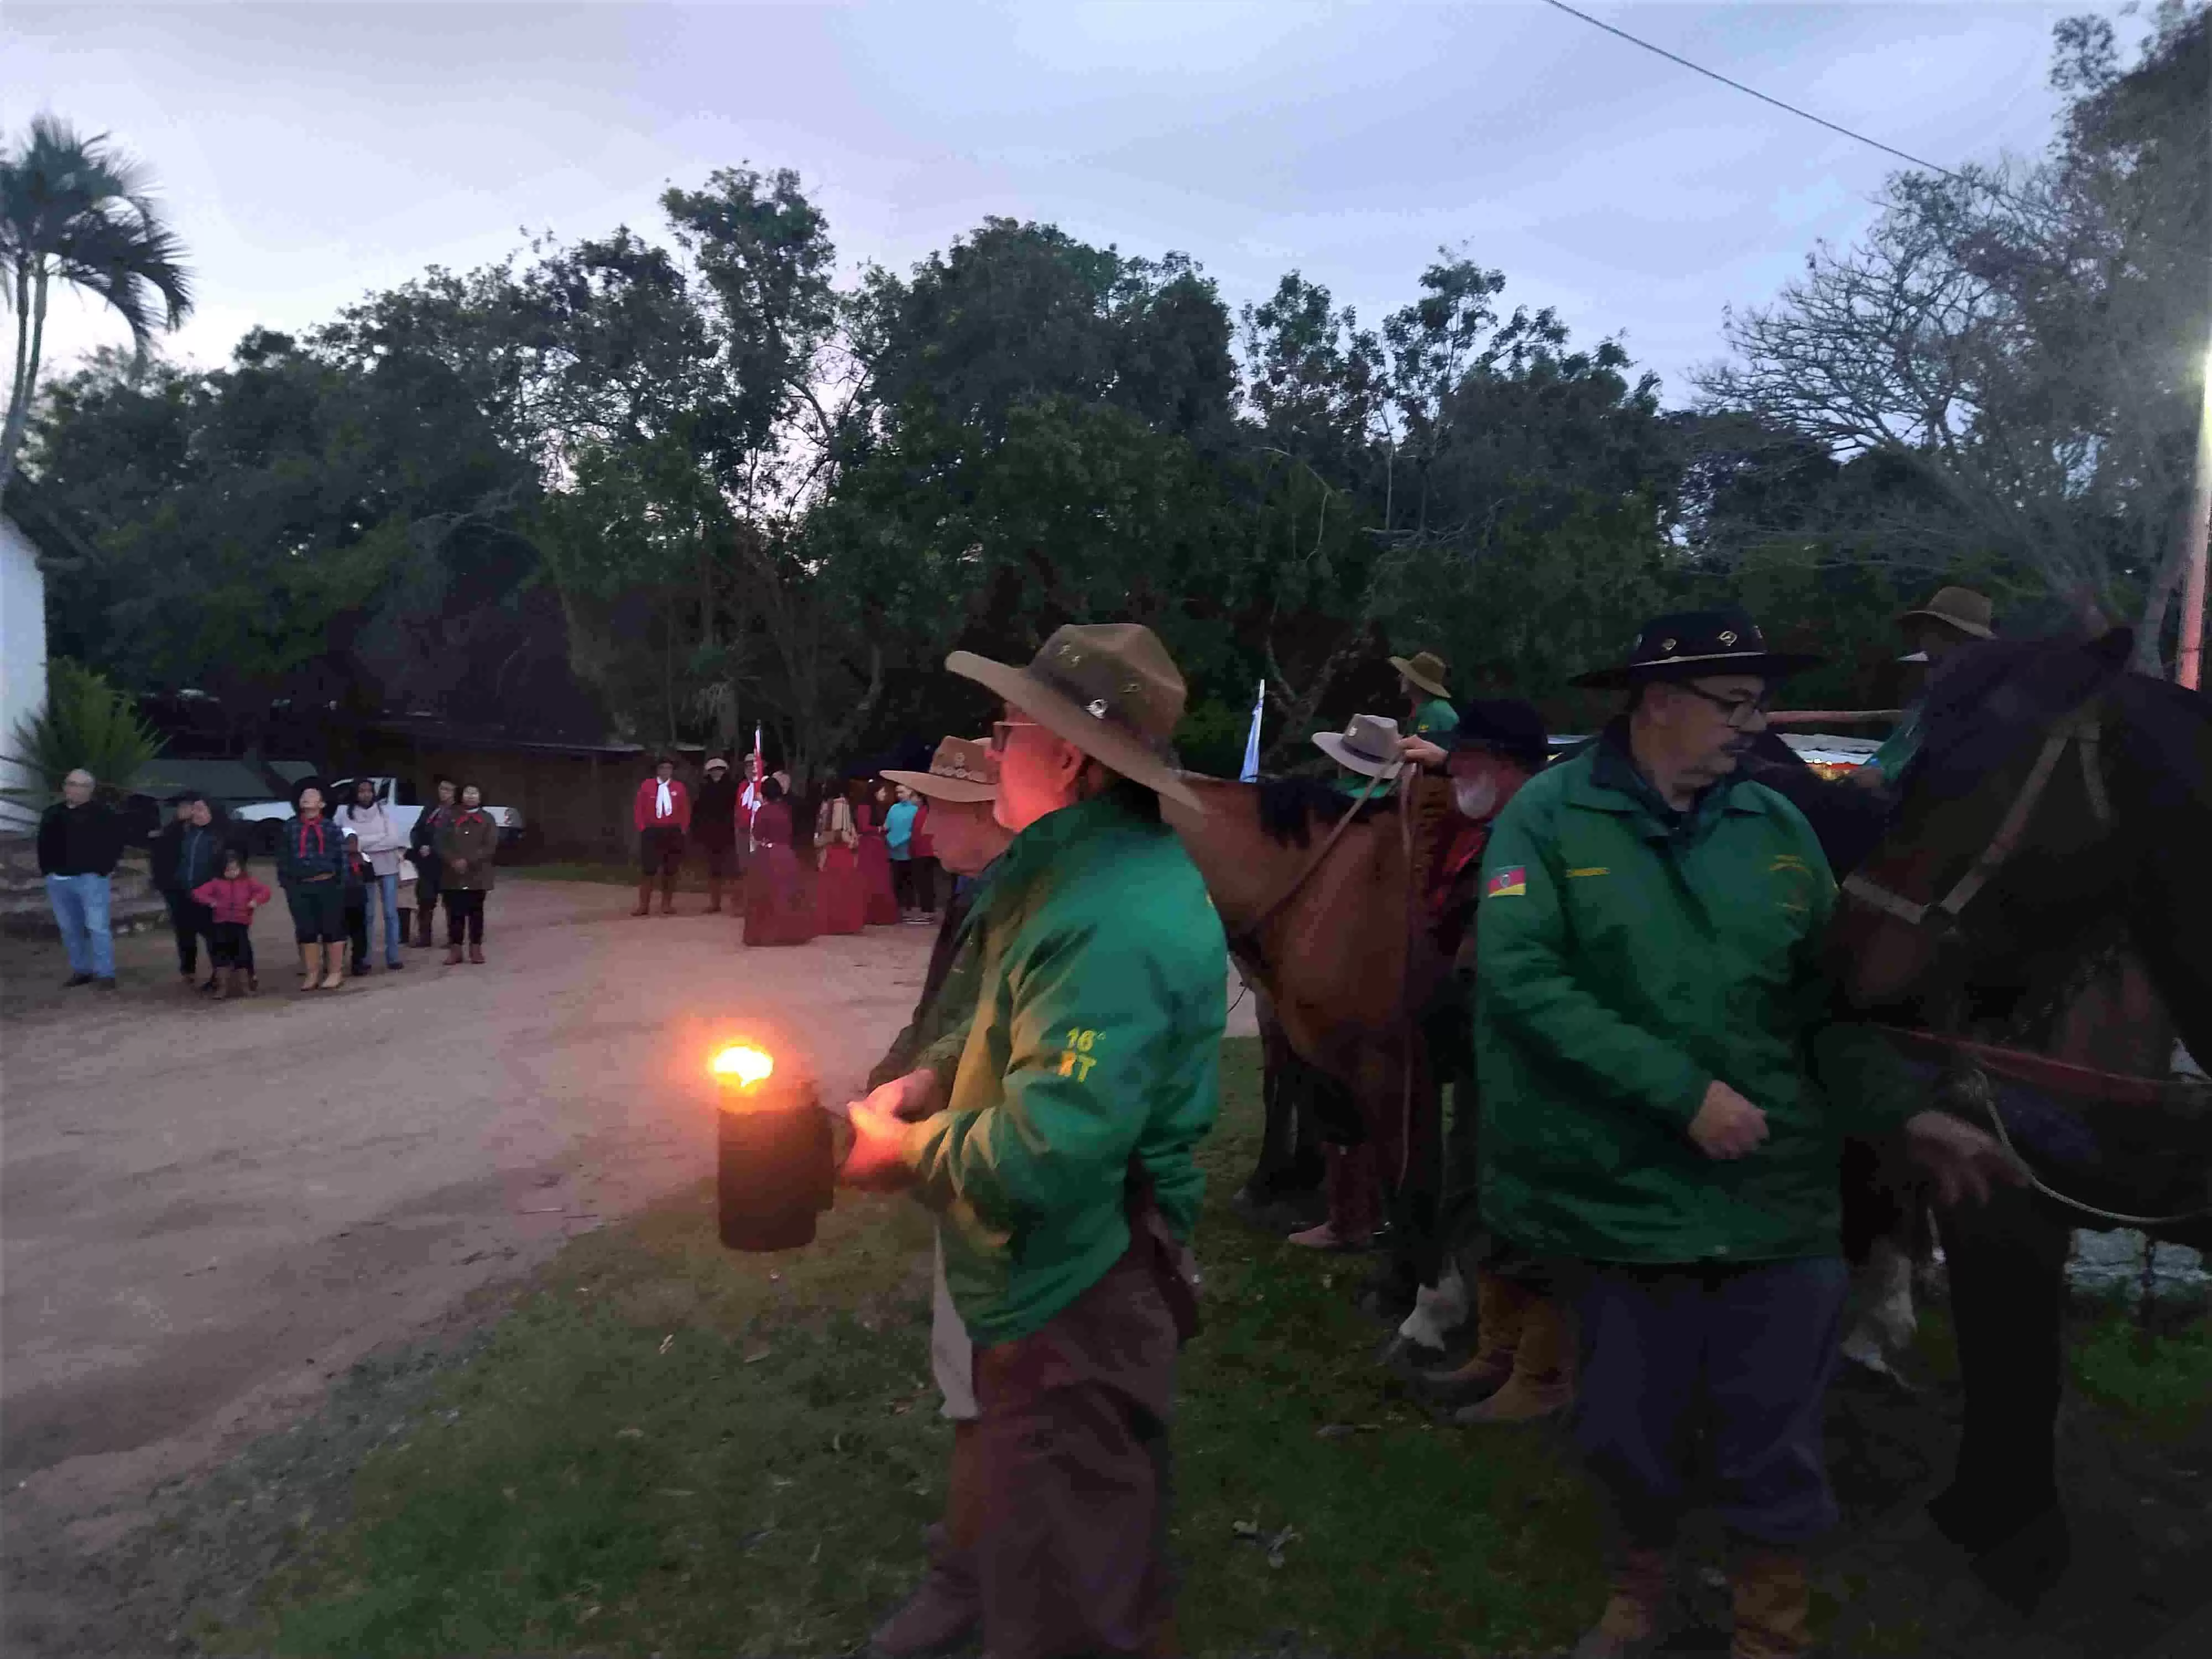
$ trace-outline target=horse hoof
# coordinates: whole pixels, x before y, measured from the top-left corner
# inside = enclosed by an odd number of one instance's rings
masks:
[[[1929,1517],[1945,1537],[1969,1555],[1971,1571],[1993,1595],[2023,1614],[2032,1613],[2045,1595],[2063,1577],[2071,1562],[2070,1531],[2063,1511],[2055,1503],[2031,1514],[2026,1521],[2009,1524],[2009,1516],[1991,1521],[1989,1510],[1969,1506],[1954,1487],[1928,1504]]]

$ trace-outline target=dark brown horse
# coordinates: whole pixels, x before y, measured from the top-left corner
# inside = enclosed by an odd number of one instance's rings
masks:
[[[1960,653],[1929,690],[1923,750],[1903,778],[1888,834],[1850,877],[1830,945],[1840,988],[1856,1011],[1923,1031],[2078,1060],[2091,1070],[2007,1071],[2001,1055],[1973,1079],[1954,1040],[1946,1075],[1971,1081],[1972,1109],[2000,1125],[2037,1177],[2038,1187],[2000,1192],[1990,1204],[1939,1211],[1966,1393],[1965,1429],[1954,1479],[1930,1509],[1945,1535],[1978,1556],[1991,1583],[2026,1599],[2056,1578],[2069,1551],[2055,1484],[2055,1437],[2069,1230],[2145,1218],[2154,1237],[2212,1247],[2212,1106],[2163,1081],[2173,1028],[2197,1056],[2212,1050],[2212,700],[2126,670],[2130,639],[2118,631],[2094,641],[1991,642]]]

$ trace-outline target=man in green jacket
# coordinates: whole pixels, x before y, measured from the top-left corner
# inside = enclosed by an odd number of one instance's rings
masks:
[[[1173,1591],[1164,1549],[1174,1360],[1195,1318],[1187,1251],[1203,1187],[1194,1154],[1217,1112],[1218,1052],[1225,1019],[1225,939],[1198,872],[1158,812],[1158,795],[1202,810],[1172,769],[1169,744],[1185,703],[1182,677],[1148,629],[1110,624],[1061,628],[1024,669],[956,652],[947,665],[1003,698],[996,817],[1013,836],[969,921],[981,966],[975,1008],[944,1111],[915,1124],[866,1102],[855,1106],[845,1180],[866,1188],[909,1187],[937,1214],[952,1298],[973,1341],[983,1522],[977,1548],[986,1650],[996,1659],[1169,1652]]]
[[[1821,1401],[1837,1352],[1848,1272],[1839,1253],[1841,1140],[1901,1133],[1948,1191],[1980,1191],[2012,1170],[1996,1143],[1965,1122],[1915,1107],[1902,1071],[1872,1033],[1833,1023],[1819,951],[1837,889],[1814,831],[1779,793],[1731,775],[1765,720],[1775,682],[1812,659],[1767,650],[1748,617],[1723,610],[1659,617],[1643,630],[1627,663],[1576,682],[1629,691],[1629,708],[1580,755],[1530,780],[1500,814],[1484,860],[1475,1016],[1483,1218],[1518,1249],[1560,1261],[1580,1322],[1581,1371],[1575,1436],[1614,1511],[1624,1547],[1605,1613],[1575,1650],[1578,1659],[1646,1654],[1660,1638],[1672,1542],[1692,1492],[1711,1491],[1733,1536],[1736,1659],[1771,1659],[1806,1650],[1809,1596],[1802,1549],[1835,1519],[1820,1439]]]
[[[1460,721],[1448,684],[1448,664],[1433,652],[1421,652],[1410,658],[1390,657],[1391,665],[1398,672],[1408,710],[1407,730],[1410,734],[1444,744]]]
[[[944,1109],[976,1006],[981,961],[969,921],[982,883],[1009,842],[1008,833],[994,818],[998,764],[987,742],[949,737],[938,746],[928,772],[886,771],[885,779],[928,797],[937,856],[957,879],[910,1021],[870,1074],[867,1106],[916,1121]],[[972,1345],[951,1297],[941,1242],[934,1250],[930,1351],[932,1367],[954,1436],[943,1519],[928,1528],[929,1571],[914,1594],[872,1632],[870,1659],[915,1659],[959,1645],[981,1625],[981,1608],[975,1553],[982,1518]]]

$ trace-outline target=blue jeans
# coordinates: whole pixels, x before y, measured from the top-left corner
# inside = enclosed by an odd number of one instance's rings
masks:
[[[397,966],[401,961],[402,938],[398,908],[398,874],[395,873],[372,876],[374,890],[379,894],[383,920],[384,942],[386,966]]]
[[[105,979],[112,978],[115,972],[110,924],[111,878],[101,874],[62,875],[48,874],[45,878],[52,908],[58,924],[72,972]]]
[[[1733,1267],[1638,1267],[1588,1263],[1575,1299],[1580,1323],[1581,1373],[1573,1430],[1577,1443],[1632,1543],[1665,1546],[1686,1509],[1708,1498],[1730,1530],[1762,1543],[1789,1547],[1808,1541],[1834,1525],[1838,1510],[1827,1482],[1822,1435],[1823,1398],[1838,1357],[1849,1271],[1838,1257]]]

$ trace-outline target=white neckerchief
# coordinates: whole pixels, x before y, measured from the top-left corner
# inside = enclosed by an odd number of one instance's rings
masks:
[[[673,817],[673,806],[669,780],[658,780],[656,803],[656,816],[661,817]]]

